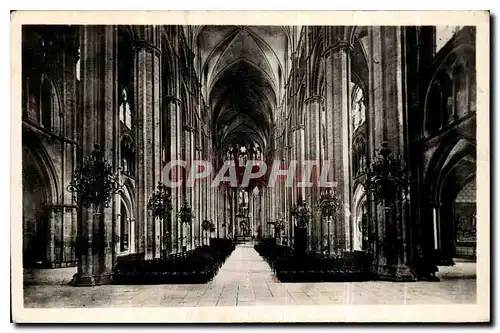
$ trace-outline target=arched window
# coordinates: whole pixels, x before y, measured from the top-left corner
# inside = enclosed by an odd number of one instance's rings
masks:
[[[435,49],[436,53],[449,41],[453,38],[454,35],[458,33],[462,27],[463,26],[436,26],[435,29]]]
[[[129,248],[129,243],[130,225],[129,227],[130,221],[130,217],[128,216],[126,206],[122,199],[121,201],[120,199],[120,206],[121,204],[120,211],[120,251],[127,251]]]
[[[476,88],[477,90],[476,83],[476,74],[475,76],[476,71],[474,67],[473,66],[472,69],[470,69],[468,74],[469,90],[468,100],[469,104],[469,112],[476,112]]]
[[[121,141],[120,147],[121,151],[120,150],[121,158],[121,171],[127,175],[134,176],[135,172],[135,148],[132,140],[129,135],[124,135]]]
[[[208,70],[209,70],[208,66],[205,66],[204,71],[204,80],[205,84],[207,84],[208,74]]]
[[[360,174],[364,172],[366,165],[366,148],[364,140],[362,137],[358,137],[355,141],[353,147],[352,159],[353,161],[353,172],[354,176],[360,175]]]
[[[430,135],[434,134],[440,130],[443,122],[442,117],[443,113],[442,108],[444,104],[443,100],[442,91],[439,81],[434,81],[431,86],[427,100],[425,125],[426,130]]]
[[[47,78],[43,77],[42,79],[41,96],[41,122],[43,126],[47,129],[52,130],[52,118],[53,108],[54,94],[52,85]]]
[[[361,220],[362,241],[362,250],[367,250],[369,247],[369,220],[367,211],[367,207],[366,196],[361,206],[361,214],[362,222]]]
[[[278,67],[278,80],[280,87],[281,85],[282,75],[281,68],[282,67]]]
[[[132,129],[132,115],[127,91],[124,87],[121,94],[121,99],[119,108],[120,120],[123,124],[124,123],[127,128]]]
[[[81,75],[81,63],[80,56],[81,52],[80,48],[78,48],[77,53],[77,61],[75,66],[76,72],[76,77],[77,81],[80,81]]]
[[[360,142],[360,147],[359,153],[360,151],[359,162],[359,168],[358,173],[362,173],[365,170],[366,166],[366,149],[364,140]]]
[[[238,192],[238,214],[246,216],[248,213],[248,208],[249,200],[248,191],[245,189],[240,189]]]
[[[238,158],[238,166],[241,167],[245,166],[248,158],[247,149],[245,146],[242,146],[240,149],[239,155]]]
[[[253,159],[260,160],[262,159],[261,150],[259,145],[257,144],[255,144],[253,150],[254,148],[254,154]]]
[[[352,125],[354,131],[360,127],[365,121],[365,100],[363,90],[359,86],[355,86],[353,91],[353,95],[351,107],[352,113]]]
[[[467,95],[468,91],[467,82],[468,78],[465,70],[464,65],[460,64],[455,69],[453,73],[453,79],[455,102],[455,112],[457,117],[460,118],[466,116],[468,112],[468,106]]]
[[[441,118],[442,126],[445,126],[450,123],[454,121],[454,115],[453,104],[454,106],[453,97],[453,86],[452,81],[448,73],[444,71],[440,71],[437,75],[439,82],[439,87],[441,95],[441,114],[442,112]]]

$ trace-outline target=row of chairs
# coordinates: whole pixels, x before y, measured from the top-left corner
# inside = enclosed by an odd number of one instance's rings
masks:
[[[211,280],[215,276],[222,265],[234,248],[229,239],[222,241],[215,241],[208,246],[204,246],[188,251],[172,254],[164,258],[158,258],[145,260],[143,254],[135,254],[118,258],[115,273],[115,279],[116,283],[133,284],[183,283],[205,283]]]
[[[277,245],[273,242],[269,240],[265,240],[255,245],[256,250],[269,264],[271,268],[281,282],[296,282],[345,281],[353,281],[368,280],[372,279],[372,269],[371,265],[373,261],[371,255],[360,251],[343,253],[340,257],[329,256],[314,252],[306,252],[294,253],[293,249],[286,247]]]

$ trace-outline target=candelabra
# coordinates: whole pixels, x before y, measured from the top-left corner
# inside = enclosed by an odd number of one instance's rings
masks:
[[[80,207],[84,207],[88,208],[93,207],[96,211],[101,207],[109,207],[113,195],[118,194],[122,192],[118,177],[114,172],[110,163],[104,159],[104,154],[97,143],[89,156],[84,159],[80,167],[75,170],[72,180],[66,189],[73,193],[73,197]]]
[[[193,212],[192,213],[192,208],[187,200],[184,200],[184,202],[182,206],[177,214],[177,216],[181,221],[181,222],[190,224],[195,216]]]
[[[407,189],[407,179],[399,155],[393,153],[389,147],[387,142],[383,142],[380,149],[377,151],[378,157],[372,164],[366,174],[365,187],[369,193],[373,195],[373,200],[377,203],[382,203],[384,207],[385,227],[385,234],[381,237],[376,237],[377,246],[389,259],[394,260],[398,254],[404,250],[404,243],[402,238],[399,234],[398,220],[401,216],[397,203],[401,201],[405,197]]]
[[[292,215],[296,220],[297,226],[302,228],[306,228],[310,220],[312,215],[310,210],[306,202],[306,201],[301,198],[299,198],[298,203],[292,210]]]
[[[371,192],[376,202],[385,201],[386,205],[398,200],[406,189],[407,181],[404,168],[403,167],[399,155],[393,153],[389,147],[387,142],[383,142],[381,148],[377,151],[378,157],[367,171],[366,176],[365,187],[367,191]]]
[[[327,232],[328,236],[327,240],[328,252],[330,252],[331,248],[330,224],[333,219],[336,222],[337,217],[343,206],[342,199],[333,190],[329,190],[322,193],[318,201],[318,205],[317,206],[322,216],[327,218]],[[323,244],[320,246],[323,247]]]
[[[206,218],[206,219],[202,221],[202,225],[201,225],[203,230],[204,230],[206,235],[207,241],[208,243],[208,236],[209,232],[211,233],[215,231],[215,225],[212,220],[210,220]]]
[[[296,225],[294,235],[294,251],[297,253],[305,253],[307,250],[308,243],[307,226],[312,216],[311,211],[308,206],[305,200],[300,197],[297,204],[292,210],[292,215],[296,221]]]
[[[151,196],[148,202],[147,207],[154,219],[159,219],[162,224],[162,228],[165,229],[163,225],[166,221],[169,221],[169,215],[172,209],[172,205],[170,196],[169,196],[167,187],[161,182],[158,182],[157,189]],[[167,226],[167,230],[162,232],[163,238],[163,247],[168,249],[170,230],[169,226]]]
[[[184,223],[190,226],[193,219],[194,219],[195,215],[192,210],[192,208],[187,199],[185,199],[182,206],[176,216],[180,219],[181,223]],[[181,237],[182,251],[186,251],[186,246],[184,246],[184,237]],[[183,225],[181,225],[181,232],[183,232]],[[189,232],[191,232],[191,229],[189,229]]]

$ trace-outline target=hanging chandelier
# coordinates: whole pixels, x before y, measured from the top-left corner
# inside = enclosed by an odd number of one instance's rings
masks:
[[[96,209],[100,207],[109,207],[113,194],[118,194],[122,192],[118,177],[113,171],[111,164],[105,159],[103,152],[97,143],[89,156],[84,159],[80,167],[75,170],[72,180],[66,189],[73,193],[73,197],[79,206],[88,208],[93,207]]]
[[[169,197],[167,186],[162,183],[163,182],[158,182],[157,189],[152,195],[149,200],[147,205],[147,209],[151,212],[151,215],[155,218],[165,219],[172,210],[172,204],[170,196]]]
[[[377,152],[379,156],[372,164],[366,174],[365,188],[373,194],[375,200],[379,202],[384,200],[389,201],[398,200],[401,196],[406,188],[407,183],[405,173],[399,155],[393,153],[389,147],[387,142],[382,142],[381,147]]]
[[[275,224],[275,229],[277,232],[281,232],[281,231],[285,230],[285,220],[282,218],[281,218],[277,220]]]
[[[342,208],[343,204],[341,198],[333,190],[329,190],[322,193],[318,201],[318,208],[322,215],[328,218],[332,218],[336,216]]]
[[[184,202],[180,210],[177,214],[177,217],[184,223],[191,223],[193,218],[195,217],[194,213],[192,212],[192,208],[186,199]]]
[[[312,215],[310,210],[306,202],[306,201],[301,198],[299,198],[298,203],[292,210],[292,216],[296,218],[297,224],[298,226],[303,228],[307,226],[310,220]]]

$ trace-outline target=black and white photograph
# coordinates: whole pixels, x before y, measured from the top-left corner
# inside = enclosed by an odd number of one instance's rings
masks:
[[[221,12],[209,14],[169,13],[127,13],[128,21],[115,12],[99,12],[79,20],[77,12],[30,16],[12,16],[12,64],[18,68],[12,72],[12,159],[11,169],[13,201],[11,248],[13,320],[17,322],[70,321],[233,322],[349,322],[353,321],[404,322],[486,322],[490,320],[489,102],[489,12],[400,13],[394,12],[337,13],[281,15]]]

